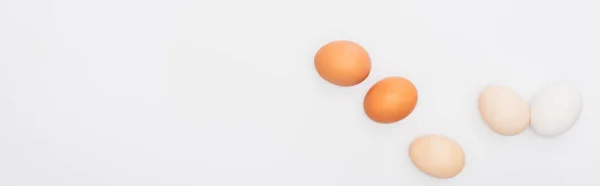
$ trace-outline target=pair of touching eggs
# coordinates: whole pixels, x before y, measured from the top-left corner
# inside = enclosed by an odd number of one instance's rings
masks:
[[[351,41],[333,41],[321,47],[316,54],[314,58],[314,65],[320,77],[329,82],[335,85],[345,87],[353,86],[362,82],[369,76],[371,69],[371,61],[368,52],[360,45]],[[378,123],[385,124],[389,124],[397,122],[405,118],[413,111],[416,106],[418,98],[417,90],[413,83],[405,78],[397,76],[391,76],[378,81],[370,88],[364,97],[363,106],[364,111],[370,119]],[[411,160],[416,167],[425,173],[432,176],[440,178],[450,178],[455,176],[461,172],[464,167],[465,161],[465,155],[460,145],[450,138],[439,135],[423,135],[413,140],[409,148],[409,155]]]
[[[531,97],[529,104],[514,91],[506,87],[493,85],[486,87],[480,94],[478,102],[480,114],[487,125],[495,132],[502,135],[511,136],[522,133],[530,124],[534,131],[543,136],[556,136],[567,132],[577,121],[582,110],[583,103],[581,95],[574,87],[564,84],[555,83],[542,89]]]

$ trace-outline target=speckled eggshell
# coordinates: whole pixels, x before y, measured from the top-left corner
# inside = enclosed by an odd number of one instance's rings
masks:
[[[480,94],[478,101],[478,105],[481,116],[490,129],[499,134],[507,136],[517,135],[525,130],[528,126],[530,122],[530,111],[529,106],[517,93],[510,89],[502,86],[487,86]]]
[[[541,135],[546,136],[555,136],[560,135],[568,131],[577,121],[582,110],[583,105],[582,96],[574,87],[563,84],[554,84],[544,88],[532,96],[530,100],[531,122],[532,129]]]

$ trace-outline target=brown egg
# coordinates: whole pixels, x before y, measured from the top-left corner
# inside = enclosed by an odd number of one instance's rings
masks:
[[[371,87],[365,96],[363,105],[365,112],[370,119],[378,123],[387,124],[399,121],[407,117],[414,109],[417,103],[418,97],[417,90],[413,84],[407,79],[400,77],[388,77],[378,82]]]
[[[425,135],[415,139],[411,144],[409,150],[409,156],[414,165],[423,172],[431,176],[438,178],[450,178],[459,174],[465,166],[465,155],[460,145],[453,140],[447,137],[438,135]]]
[[[371,63],[370,58],[366,50],[361,46],[351,41],[333,41],[321,47],[314,57],[314,64],[318,73],[322,78],[331,83],[340,86],[351,86],[359,84],[367,78],[370,73],[371,67]]]

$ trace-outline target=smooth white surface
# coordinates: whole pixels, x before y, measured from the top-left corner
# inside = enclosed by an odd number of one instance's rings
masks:
[[[547,136],[556,136],[567,132],[577,121],[583,108],[583,101],[579,92],[572,86],[565,84],[555,84],[542,88],[539,92],[535,93],[530,99],[531,105],[530,114],[531,112],[531,126],[533,130],[542,135]]]
[[[600,1],[594,0],[407,0],[393,1],[307,0],[303,1],[229,0],[215,1],[92,0],[0,0],[0,185],[13,186],[160,186],[188,185],[215,186],[326,186],[469,185],[504,186],[508,185],[583,186],[598,185],[599,150],[600,96],[598,65],[600,60]],[[543,138],[529,129],[515,137],[500,136],[491,131],[481,120],[477,110],[477,95],[486,84],[494,83],[510,87],[526,99],[542,87],[556,81],[573,82],[581,91],[585,107],[577,124],[567,133],[555,138]],[[353,88],[337,88],[320,79],[313,68],[312,56],[321,45],[335,39],[349,39],[360,43],[371,53],[373,64],[372,75],[363,83]],[[410,78],[419,89],[419,102],[413,114],[403,121],[392,125],[380,125],[368,120],[362,109],[362,99],[371,84],[390,74]],[[416,137],[427,133],[439,133],[453,138],[463,146],[467,157],[466,167],[460,175],[450,180],[433,179],[418,171],[411,163],[407,153],[410,142]]]

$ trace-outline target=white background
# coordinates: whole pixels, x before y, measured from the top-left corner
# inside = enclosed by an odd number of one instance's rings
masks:
[[[598,64],[600,60],[600,0],[590,0],[306,0],[300,1],[234,0],[0,0],[0,186],[285,186],[433,186],[505,186],[509,185],[590,186],[599,184],[600,142],[600,96]],[[542,138],[529,129],[516,137],[500,136],[489,130],[481,120],[476,107],[477,93],[487,84],[499,84],[512,88],[526,99],[545,85],[559,81],[574,84],[579,88],[584,99],[584,109],[579,121],[567,134],[553,138]],[[360,85],[350,88],[335,87],[319,78],[313,67],[313,56],[320,46],[337,38],[353,40],[363,45],[371,55],[373,68],[370,77]],[[380,125],[368,120],[362,109],[363,96],[371,85],[382,78],[395,75],[407,77],[417,85],[420,98],[416,109],[406,120],[390,125]],[[467,165],[460,175],[448,180],[433,179],[418,171],[411,163],[407,154],[408,145],[417,136],[429,133],[442,134],[453,138],[461,144],[467,156]]]

